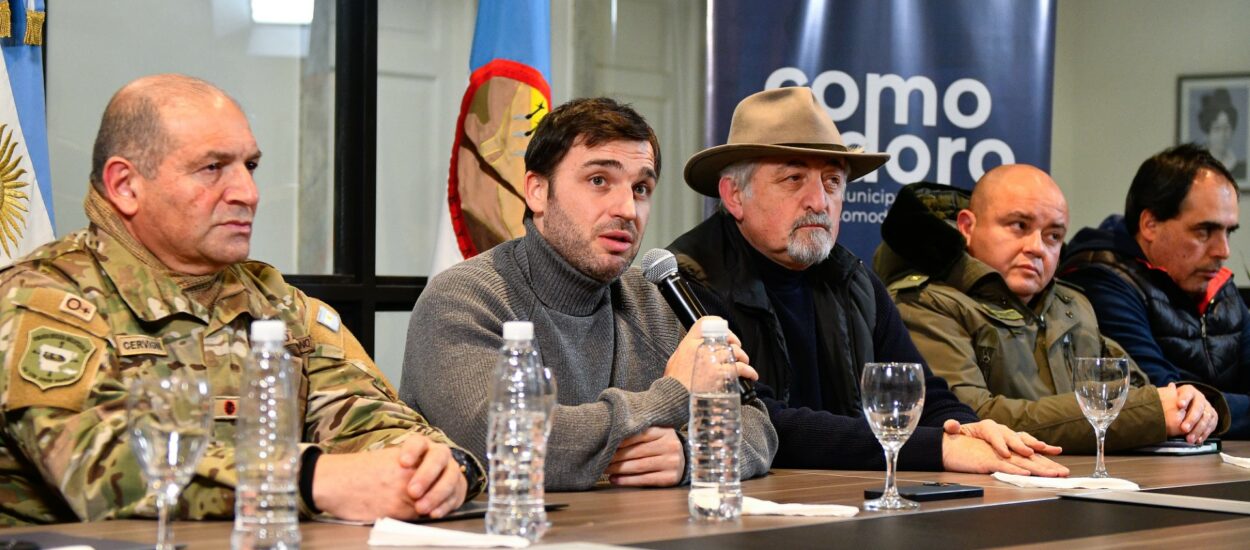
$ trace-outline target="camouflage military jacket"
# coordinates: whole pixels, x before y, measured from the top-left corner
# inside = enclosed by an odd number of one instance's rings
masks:
[[[173,280],[145,266],[110,235],[93,226],[42,247],[17,264],[0,271],[0,408],[0,526],[156,515],[154,495],[149,495],[125,435],[126,382],[134,376],[160,376],[178,368],[203,371],[215,397],[213,441],[182,496],[176,516],[194,519],[233,515],[235,404],[240,391],[240,372],[249,354],[248,329],[253,319],[276,318],[287,322],[288,345],[297,366],[303,423],[302,441],[330,453],[369,450],[397,443],[415,431],[447,444],[451,442],[400,399],[332,309],[285,283],[276,269],[260,262],[244,262],[225,269],[220,293],[212,310],[186,297]],[[470,486],[470,497],[482,489]]]

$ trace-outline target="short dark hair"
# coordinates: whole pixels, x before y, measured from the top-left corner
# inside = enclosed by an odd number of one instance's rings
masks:
[[[1225,88],[1218,88],[1201,97],[1201,106],[1198,115],[1199,126],[1204,134],[1209,133],[1211,126],[1220,113],[1226,113],[1231,127],[1236,129],[1238,121],[1238,113],[1233,103],[1229,91]]]
[[[1205,148],[1194,143],[1187,143],[1170,148],[1149,158],[1141,164],[1130,186],[1125,205],[1125,222],[1130,235],[1136,236],[1142,212],[1149,209],[1160,222],[1172,219],[1179,215],[1181,206],[1189,191],[1199,170],[1208,169],[1222,176],[1235,187],[1234,179],[1228,169]]]
[[[580,143],[588,147],[592,147],[612,141],[647,141],[651,146],[655,160],[655,171],[658,177],[661,165],[661,153],[656,135],[645,119],[630,106],[605,97],[575,99],[561,105],[542,118],[535,129],[526,150],[524,159],[526,170],[536,173],[550,182],[556,168],[571,148]],[[527,218],[532,214],[527,210]]]
[[[133,81],[114,94],[106,108],[94,143],[89,181],[100,192],[104,193],[103,174],[104,165],[112,156],[120,156],[134,163],[141,174],[148,179],[154,177],[161,163],[176,145],[164,126],[162,108],[185,97],[210,97],[221,94],[239,108],[238,102],[216,86],[199,78],[178,74],[161,74],[141,78]]]
[[[152,97],[142,95],[119,101],[116,97],[105,110],[93,148],[90,183],[103,193],[103,167],[110,157],[119,156],[134,162],[137,169],[144,177],[153,178],[161,161],[173,146],[170,137],[164,129],[159,107]]]

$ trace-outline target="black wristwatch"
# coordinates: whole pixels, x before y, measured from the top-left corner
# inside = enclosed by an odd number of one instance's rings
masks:
[[[478,485],[482,480],[482,473],[479,469],[476,462],[469,453],[457,448],[451,448],[451,454],[453,459],[458,465],[467,482],[467,490],[471,493]]]
[[[313,497],[313,479],[317,461],[323,453],[322,449],[316,446],[310,446],[303,453],[300,459],[300,466],[298,476],[298,488],[300,496],[309,510],[314,516],[320,514],[321,510],[315,505]]]

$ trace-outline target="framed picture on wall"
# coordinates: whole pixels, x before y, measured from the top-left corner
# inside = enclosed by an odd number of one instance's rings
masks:
[[[1243,193],[1250,193],[1250,180],[1247,176],[1247,163],[1250,158],[1250,82],[1250,73],[1242,74],[1181,75],[1178,81],[1177,143],[1193,142],[1204,146],[1229,169]]]

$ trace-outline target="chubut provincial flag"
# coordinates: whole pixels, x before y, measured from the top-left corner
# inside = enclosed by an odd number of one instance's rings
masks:
[[[448,242],[454,232],[455,246],[437,245],[431,275],[459,260],[471,257],[500,243],[524,234],[524,153],[536,124],[550,111],[550,6],[548,0],[480,0],[470,61],[471,73],[458,118],[450,162],[448,193],[450,230],[440,227],[440,242]]]
[[[46,131],[42,59],[43,0],[20,2],[9,0],[0,10],[0,113],[0,266],[6,266],[35,248],[53,239],[53,214]],[[9,3],[17,4],[9,10]]]

